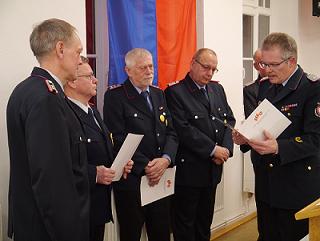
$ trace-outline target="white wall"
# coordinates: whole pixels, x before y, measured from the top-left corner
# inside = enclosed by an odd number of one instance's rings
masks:
[[[299,20],[298,27],[299,27],[298,31],[300,39],[299,47],[299,57],[298,61],[301,65],[304,70],[309,73],[312,73],[320,77],[320,63],[319,59],[320,47],[320,17],[312,16],[312,0],[299,0],[299,10],[298,14]]]
[[[33,25],[40,22],[45,19],[52,18],[60,18],[69,22],[77,28],[84,47],[85,45],[85,0],[53,0],[30,0],[26,1],[12,0],[0,0],[0,27],[1,31],[0,44],[0,64],[1,68],[0,75],[1,84],[0,93],[0,202],[3,212],[2,216],[3,224],[4,240],[6,240],[7,212],[7,202],[9,162],[9,158],[7,141],[6,122],[6,107],[9,96],[16,85],[30,74],[33,66],[38,65],[29,47],[29,36],[32,30]]]

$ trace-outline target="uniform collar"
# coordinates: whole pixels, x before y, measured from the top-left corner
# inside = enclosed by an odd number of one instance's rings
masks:
[[[39,68],[44,70],[48,72],[60,86],[63,91],[64,91],[64,88],[60,79],[50,71],[49,70],[42,67],[39,67]]]
[[[89,106],[87,105],[85,105],[81,102],[75,99],[68,97],[68,99],[78,106],[80,108],[86,113],[88,114],[88,112]]]
[[[129,80],[134,88],[136,89],[139,94],[141,94],[142,90],[133,84],[133,83],[129,78]],[[150,93],[150,90],[149,86],[148,86],[145,91],[148,91],[146,92]]]

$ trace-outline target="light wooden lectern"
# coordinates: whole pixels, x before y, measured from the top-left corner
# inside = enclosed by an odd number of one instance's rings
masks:
[[[312,203],[295,214],[295,215],[296,220],[307,219],[308,217],[309,221],[309,240],[312,241],[320,241],[320,197],[319,199]]]

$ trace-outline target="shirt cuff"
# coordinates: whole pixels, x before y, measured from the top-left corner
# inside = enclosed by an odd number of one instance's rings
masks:
[[[169,160],[169,164],[171,164],[171,159],[169,155],[168,154],[164,154],[163,153],[162,158],[167,158],[165,159]]]
[[[216,147],[218,146],[215,146],[210,155],[210,157],[213,157],[216,150]]]

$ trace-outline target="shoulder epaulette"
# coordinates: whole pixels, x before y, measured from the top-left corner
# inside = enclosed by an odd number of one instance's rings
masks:
[[[316,82],[320,80],[320,78],[317,76],[313,74],[307,74],[307,78],[312,82]]]
[[[210,80],[210,82],[215,83],[219,83],[219,81],[217,80]]]
[[[160,89],[159,86],[154,85],[150,85],[150,87],[154,87],[155,88]]]
[[[110,90],[118,88],[122,86],[122,84],[113,84],[115,85],[108,86],[108,90]]]
[[[58,92],[58,91],[55,86],[53,82],[51,80],[45,79],[45,82],[47,86],[49,92],[55,94],[59,93]]]
[[[173,81],[175,82],[171,82],[166,85],[169,87],[175,85],[181,81]]]

